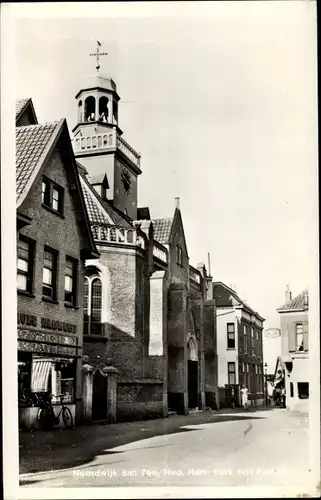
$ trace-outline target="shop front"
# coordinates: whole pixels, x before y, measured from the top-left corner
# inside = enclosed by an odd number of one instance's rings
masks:
[[[50,395],[55,414],[59,414],[61,407],[61,395],[63,395],[63,403],[70,409],[74,422],[78,418],[79,408],[81,401],[81,347],[78,343],[78,336],[62,333],[65,331],[77,333],[77,325],[52,320],[48,318],[39,318],[35,316],[23,314],[18,315],[18,387],[19,409],[19,429],[39,429],[39,409],[44,397]],[[46,327],[56,330],[54,333],[46,331]],[[28,322],[30,325],[21,325],[21,322]],[[62,427],[62,421],[56,427]]]

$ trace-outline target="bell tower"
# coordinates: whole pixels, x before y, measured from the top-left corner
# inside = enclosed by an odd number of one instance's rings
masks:
[[[120,100],[115,82],[109,77],[100,73],[100,56],[108,54],[100,52],[101,43],[97,41],[97,51],[92,55],[97,57],[96,74],[86,78],[75,97],[77,104],[77,123],[73,130],[73,146],[75,157],[86,169],[91,177],[106,173],[109,187],[106,191],[106,198],[114,207],[134,220],[137,218],[137,177],[142,173],[140,167],[140,156],[122,137],[123,133],[119,126],[118,105]]]

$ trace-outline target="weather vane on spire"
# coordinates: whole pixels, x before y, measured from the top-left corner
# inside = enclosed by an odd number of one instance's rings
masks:
[[[97,63],[96,68],[98,72],[100,68],[99,60],[100,56],[104,56],[109,54],[108,53],[100,52],[101,43],[98,40],[97,42],[97,48],[95,53],[91,53],[90,56],[95,56],[97,60]]]

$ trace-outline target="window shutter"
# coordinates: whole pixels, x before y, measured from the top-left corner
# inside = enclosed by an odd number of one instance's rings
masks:
[[[303,322],[303,341],[304,351],[308,351],[309,349],[309,342],[308,344],[309,338],[309,333],[308,322],[306,321],[307,322]]]
[[[287,325],[288,335],[288,346],[289,352],[295,352],[296,350],[296,338],[295,323],[292,323]]]

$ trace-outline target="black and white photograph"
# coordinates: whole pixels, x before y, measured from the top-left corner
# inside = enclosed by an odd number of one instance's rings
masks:
[[[317,85],[317,7],[315,1],[257,1],[3,3],[1,10],[1,140],[2,286],[3,464],[6,499],[109,498],[284,498],[320,495],[320,409]]]

